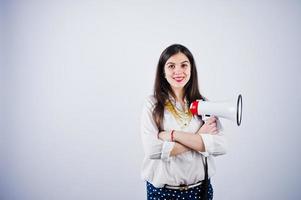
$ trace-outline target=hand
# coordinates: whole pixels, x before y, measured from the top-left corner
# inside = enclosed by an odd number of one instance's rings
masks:
[[[164,141],[171,141],[171,131],[161,131],[158,136],[160,137],[158,138]]]
[[[198,131],[197,133],[200,134],[217,134],[218,132],[217,123],[216,125],[217,118],[215,117],[210,117],[210,118],[205,121],[205,122]]]

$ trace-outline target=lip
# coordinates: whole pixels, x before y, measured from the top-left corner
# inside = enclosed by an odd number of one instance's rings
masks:
[[[173,79],[178,82],[182,82],[185,78],[186,77],[174,77]]]

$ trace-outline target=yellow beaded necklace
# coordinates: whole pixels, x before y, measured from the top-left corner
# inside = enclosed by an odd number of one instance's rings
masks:
[[[165,103],[165,107],[173,116],[174,117],[181,128],[182,129],[183,129],[188,126],[192,118],[192,114],[189,109],[187,103],[185,104],[184,111],[180,109],[169,100]]]

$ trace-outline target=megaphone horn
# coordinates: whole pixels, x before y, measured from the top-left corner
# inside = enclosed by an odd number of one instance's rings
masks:
[[[213,102],[209,101],[197,100],[191,103],[190,107],[190,111],[191,111],[193,115],[204,115],[204,116],[208,115],[212,115],[232,120],[232,121],[236,121],[237,125],[240,126],[242,119],[242,96],[240,93],[235,101],[229,101]]]

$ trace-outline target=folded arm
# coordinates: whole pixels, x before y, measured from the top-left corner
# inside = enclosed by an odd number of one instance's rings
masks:
[[[188,149],[203,153],[207,152],[209,154],[214,156],[221,155],[225,154],[227,149],[227,141],[225,137],[221,132],[220,134],[217,128],[217,123],[220,123],[217,118],[212,117],[203,124],[201,128],[195,133],[191,133],[180,131],[173,131],[173,141],[181,144]],[[171,131],[162,131],[159,135],[160,139],[164,141],[171,141]]]
[[[171,156],[175,156],[180,154],[192,150],[181,143],[169,141],[167,140],[165,141],[159,138],[158,137],[158,129],[154,121],[152,116],[152,112],[154,104],[151,98],[150,98],[146,100],[142,113],[141,118],[141,134],[144,150],[146,157],[150,158],[151,159],[156,159],[169,160]]]

